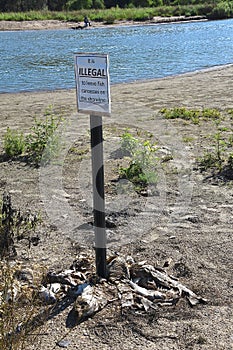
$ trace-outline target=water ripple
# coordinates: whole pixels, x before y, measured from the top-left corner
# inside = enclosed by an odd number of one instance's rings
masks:
[[[184,73],[210,67],[233,63],[233,46],[232,42],[233,32],[233,20],[231,20],[173,24],[146,25],[142,26],[94,28],[84,31],[62,30],[0,32],[0,57],[1,61],[0,70],[1,77],[0,84],[0,93],[7,92],[65,89],[74,88],[74,52],[93,52],[108,53],[110,60],[110,77],[111,83],[116,83],[157,78]]]

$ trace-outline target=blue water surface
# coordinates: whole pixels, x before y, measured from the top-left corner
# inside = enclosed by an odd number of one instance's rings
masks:
[[[87,52],[108,53],[110,61],[110,77],[111,83],[119,83],[137,80],[159,78],[226,64],[233,63],[233,19],[228,20],[184,23],[117,27],[91,28],[87,30],[41,30],[0,32],[0,93],[42,90],[69,89],[75,87],[74,68],[74,52]]]

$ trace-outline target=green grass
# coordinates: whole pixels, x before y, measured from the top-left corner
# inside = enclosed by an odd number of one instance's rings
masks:
[[[78,22],[83,21],[84,16],[87,15],[91,21],[110,23],[121,20],[126,20],[143,21],[151,19],[155,16],[167,16],[165,17],[185,15],[186,16],[204,15],[208,18],[218,19],[218,18],[228,18],[233,17],[233,13],[232,6],[228,5],[224,2],[216,4],[207,2],[203,4],[189,5],[180,5],[139,8],[124,8],[114,7],[110,9],[92,9],[88,10],[86,9],[75,11],[36,11],[0,13],[0,20],[15,21],[47,20],[52,20],[73,21]]]
[[[106,24],[121,20],[126,20],[143,21],[151,19],[155,16],[164,16],[168,17],[173,16],[205,16],[209,19],[214,19],[233,18],[233,5],[232,1],[224,1],[220,0],[204,2],[200,0],[193,1],[187,4],[189,1],[184,0],[182,1],[176,0],[172,2],[168,1],[166,5],[146,7],[134,7],[131,3],[127,9],[127,7],[121,8],[117,6],[109,9],[93,9],[71,10],[67,7],[65,11],[53,11],[43,10],[39,11],[11,12],[4,12],[0,13],[0,20],[15,21],[47,20],[77,21],[78,22],[83,21],[84,16],[87,15],[91,21],[104,22]]]
[[[176,107],[172,108],[169,108],[171,109],[165,108],[161,109],[160,111],[163,115],[165,119],[181,119],[185,120],[190,121],[195,124],[200,124],[198,123],[202,120],[219,120],[222,118],[221,114],[219,110],[215,109],[206,108],[201,110],[195,109],[188,109],[184,107]]]
[[[118,20],[132,20],[139,21],[151,19],[151,18],[158,13],[152,8],[135,8],[131,9],[111,8],[113,9],[95,10],[85,10],[61,12],[43,11],[16,12],[4,13],[0,13],[0,20],[15,21],[20,21],[43,20],[51,20],[74,21],[83,21],[84,16],[87,15],[91,21],[102,22],[107,22],[111,17],[113,21]]]
[[[190,143],[194,141],[194,137],[190,136],[183,136],[182,141],[186,143]]]
[[[232,123],[226,123],[229,116],[231,121],[233,113],[231,109],[227,110],[226,113],[221,113],[217,108],[190,109],[185,107],[175,107],[173,108],[162,108],[160,111],[164,118],[172,120],[179,119],[195,124],[198,124],[201,129],[203,122],[211,122],[210,130],[216,130],[209,135],[209,150],[206,149],[203,154],[196,160],[201,171],[205,171],[212,170],[215,174],[220,174],[227,170],[228,176],[233,177],[233,132]],[[183,136],[183,142],[190,143],[195,139],[191,136]]]

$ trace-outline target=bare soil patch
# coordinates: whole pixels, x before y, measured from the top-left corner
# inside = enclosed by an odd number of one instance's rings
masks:
[[[148,311],[120,310],[109,305],[90,319],[71,329],[66,327],[66,322],[71,306],[69,305],[47,321],[37,342],[28,345],[27,350],[57,349],[56,343],[63,338],[69,341],[68,349],[123,349],[184,350],[188,349],[213,350],[231,350],[233,346],[232,303],[232,206],[233,202],[232,181],[209,180],[206,173],[200,173],[196,166],[196,158],[210,146],[208,135],[215,131],[212,121],[202,121],[198,126],[183,120],[164,120],[160,112],[161,108],[181,107],[192,108],[217,108],[224,113],[229,109],[233,109],[232,93],[233,89],[233,65],[162,79],[111,86],[113,116],[104,118],[106,197],[106,213],[117,224],[108,233],[110,244],[108,256],[115,250],[124,256],[131,255],[137,260],[147,260],[150,264],[161,266],[171,260],[168,271],[197,294],[208,300],[207,305],[198,305],[192,308],[183,300],[176,305]],[[62,192],[59,187],[48,199],[42,187],[43,183],[42,170],[31,167],[20,161],[1,161],[0,166],[0,194],[7,190],[11,193],[13,205],[24,210],[30,208],[33,212],[40,211],[43,223],[40,229],[40,244],[29,251],[18,245],[18,259],[26,265],[43,264],[55,272],[68,268],[81,252],[88,251],[93,254],[92,230],[88,224],[92,219],[90,171],[89,116],[76,113],[75,90],[65,91],[7,94],[0,94],[0,120],[1,153],[3,149],[3,137],[8,127],[28,133],[35,117],[42,117],[47,106],[53,105],[55,112],[66,117],[66,138],[69,142],[69,149],[64,157],[62,167]],[[161,169],[157,196],[141,197],[129,188],[124,203],[112,181],[117,179],[117,169],[120,159],[116,156],[119,145],[120,136],[126,128],[134,134],[147,135],[148,131],[165,154],[172,154],[174,158]],[[51,176],[54,181],[60,180],[59,173],[52,170]],[[78,227],[70,218],[71,211],[77,218]],[[57,209],[63,210],[62,216],[57,216]],[[229,118],[225,121],[230,125],[233,121]]]

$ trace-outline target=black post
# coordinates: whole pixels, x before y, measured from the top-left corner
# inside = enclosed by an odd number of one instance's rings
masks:
[[[105,278],[107,277],[106,262],[106,236],[105,213],[105,206],[104,183],[104,175],[103,152],[103,142],[102,121],[102,117],[100,116],[91,115],[90,118],[91,140],[92,164],[93,197],[94,230],[95,234],[96,267],[96,272],[98,276]]]

